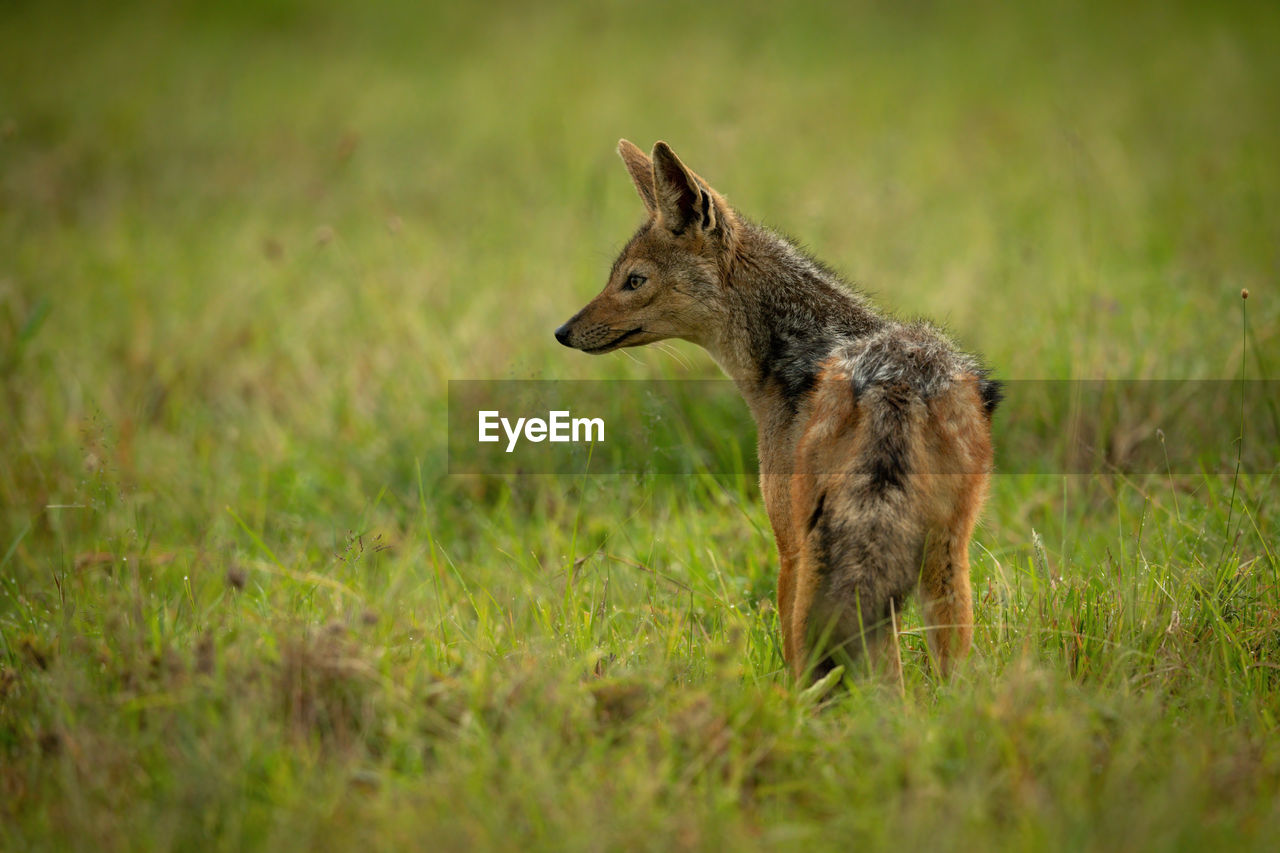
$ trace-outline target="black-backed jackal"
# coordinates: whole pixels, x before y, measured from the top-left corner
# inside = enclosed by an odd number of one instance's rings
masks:
[[[990,420],[1001,390],[975,358],[959,352],[941,332],[926,323],[902,323],[885,315],[785,239],[745,220],[661,141],[648,156],[624,139],[618,149],[649,216],[619,255],[604,290],[554,333],[561,344],[595,354],[670,338],[685,339],[706,348],[740,389],[757,423],[761,487],[780,555],[778,603],[786,660],[798,678],[817,677],[838,663],[851,663],[868,653],[873,664],[892,677],[898,670],[896,618],[908,593],[919,588],[932,658],[945,675],[969,649],[973,623],[967,546],[988,486],[992,458]]]

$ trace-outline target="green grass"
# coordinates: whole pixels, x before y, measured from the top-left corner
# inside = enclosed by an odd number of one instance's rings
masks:
[[[894,312],[939,318],[1007,378],[1239,378],[1269,378],[1280,333],[1276,246],[1280,244],[1280,14],[1265,4],[964,4],[747,4],[353,6],[277,3],[17,6],[0,32],[0,848],[539,848],[1268,849],[1280,831],[1280,594],[1277,468],[1227,477],[998,476],[972,551],[978,627],[973,659],[952,684],[931,676],[915,609],[907,614],[905,698],[864,681],[819,708],[784,677],[771,598],[777,557],[750,477],[447,477],[446,380],[716,377],[714,365],[692,346],[596,360],[559,348],[550,332],[593,294],[642,213],[612,145],[666,139],[747,214],[795,234]],[[1239,290],[1251,290],[1245,336]]]

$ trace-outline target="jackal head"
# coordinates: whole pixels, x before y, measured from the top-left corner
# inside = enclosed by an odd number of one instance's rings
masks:
[[[627,140],[619,141],[618,151],[648,212],[648,219],[617,257],[604,290],[554,333],[561,344],[595,355],[674,337],[706,346],[722,322],[728,261],[732,255],[736,223],[732,209],[705,181],[686,167],[665,142],[656,142],[651,158]]]

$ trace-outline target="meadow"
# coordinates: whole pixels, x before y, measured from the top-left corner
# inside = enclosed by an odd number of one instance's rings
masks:
[[[892,849],[1269,850],[1280,833],[1280,507],[1276,445],[1235,471],[1236,441],[1205,472],[1080,472],[998,473],[972,549],[977,625],[974,654],[952,682],[932,674],[916,608],[905,614],[902,692],[859,678],[826,700],[795,687],[783,668],[772,596],[777,560],[746,444],[728,449],[743,464],[674,475],[449,475],[448,381],[713,379],[716,365],[687,343],[594,358],[559,347],[551,332],[602,286],[614,255],[643,215],[613,145],[664,139],[748,216],[792,234],[891,312],[935,318],[1007,380],[1271,380],[1280,338],[1280,7],[1258,3],[884,3],[414,4],[238,0],[230,3],[9,3],[0,29],[0,849]],[[1253,408],[1237,425],[1247,446],[1262,427]]]

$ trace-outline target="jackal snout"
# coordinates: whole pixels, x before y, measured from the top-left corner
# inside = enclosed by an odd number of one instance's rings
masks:
[[[562,345],[592,354],[602,354],[618,348],[648,342],[655,339],[651,337],[641,340],[637,340],[645,331],[643,326],[626,327],[626,318],[615,318],[623,320],[623,326],[619,327],[606,322],[595,321],[585,316],[591,304],[554,331],[556,339]]]

